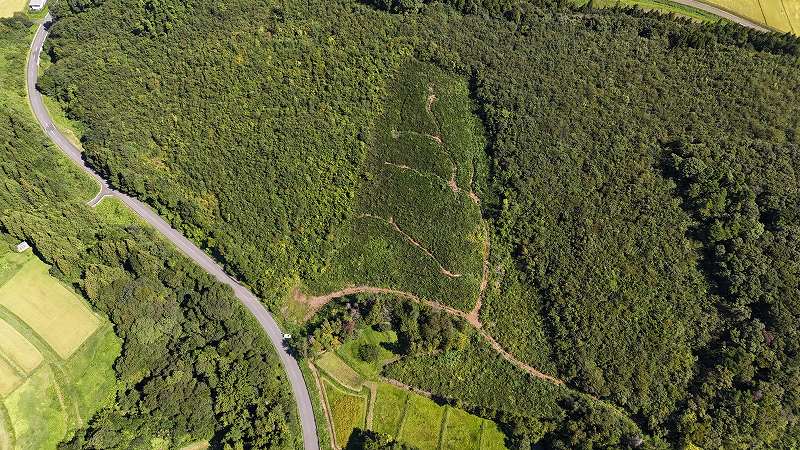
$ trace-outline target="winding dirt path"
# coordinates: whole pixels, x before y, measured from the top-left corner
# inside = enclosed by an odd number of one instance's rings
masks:
[[[319,309],[332,300],[350,295],[363,293],[376,294],[387,294],[406,299],[414,302],[465,320],[469,324],[505,359],[522,370],[538,378],[556,385],[565,385],[562,380],[544,373],[533,367],[519,360],[501,346],[495,339],[482,329],[480,323],[477,318],[478,308],[469,313],[432,301],[421,298],[411,293],[393,289],[368,286],[363,286],[350,287],[320,296],[310,297],[305,296],[296,289],[294,293],[295,298],[309,307],[306,319],[312,317]]]
[[[450,278],[458,278],[462,276],[462,274],[453,272],[444,267],[435,255],[417,241],[411,236],[402,230],[391,216],[387,219],[373,214],[362,214],[360,218],[369,218],[381,221],[386,223],[390,226],[408,242],[419,249],[439,266],[439,271],[446,276]]]

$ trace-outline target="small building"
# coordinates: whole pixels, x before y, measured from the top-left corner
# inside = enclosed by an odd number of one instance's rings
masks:
[[[43,9],[47,2],[47,0],[29,0],[29,9],[32,11],[40,11]]]
[[[25,241],[23,241],[18,244],[17,244],[15,248],[16,252],[21,253],[29,249],[30,249],[30,245]]]

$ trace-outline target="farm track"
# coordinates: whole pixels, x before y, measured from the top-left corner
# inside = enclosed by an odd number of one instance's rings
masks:
[[[550,383],[561,386],[566,385],[563,381],[550,375],[546,374],[514,357],[511,353],[504,349],[493,337],[483,330],[475,309],[468,313],[442,304],[434,301],[423,299],[414,294],[394,289],[368,286],[354,286],[324,295],[299,300],[306,304],[309,308],[306,318],[310,318],[321,308],[332,300],[346,296],[364,293],[373,294],[385,294],[397,296],[465,320],[469,324],[489,343],[491,347],[505,359],[520,369],[535,377]],[[295,292],[295,297],[302,294]]]

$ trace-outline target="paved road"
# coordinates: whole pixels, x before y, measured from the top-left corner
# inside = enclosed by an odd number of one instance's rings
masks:
[[[106,196],[117,197],[208,273],[221,282],[230,286],[240,301],[256,318],[273,344],[287,374],[298,408],[305,450],[319,450],[316,425],[309,395],[297,361],[289,355],[283,345],[282,333],[275,321],[260,302],[256,296],[230,276],[204,252],[174,229],[148,206],[136,199],[113,189],[83,161],[80,149],[71,143],[54,125],[36,87],[39,58],[47,33],[44,24],[38,28],[32,43],[26,70],[27,89],[31,107],[36,118],[50,139],[74,162],[98,182],[100,189],[99,194],[88,203],[93,206]]]
[[[760,31],[772,31],[765,27],[742,17],[736,15],[724,10],[697,0],[670,0],[674,2],[706,11],[715,15],[749,28],[750,28]]]

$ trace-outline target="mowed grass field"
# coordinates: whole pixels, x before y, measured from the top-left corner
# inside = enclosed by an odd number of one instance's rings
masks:
[[[69,357],[99,327],[100,319],[72,292],[49,275],[47,266],[36,258],[31,258],[17,273],[0,288],[0,304],[28,325],[40,336],[63,358]]]
[[[789,32],[800,35],[800,0],[703,0],[703,2],[726,10],[781,32]]]
[[[10,250],[7,244],[0,241],[0,448],[35,449],[53,448],[73,430],[86,423],[97,410],[113,401],[116,391],[116,379],[112,364],[120,352],[120,343],[108,322],[94,314],[81,298],[49,274],[49,268],[30,251],[19,254]]]
[[[14,13],[24,11],[28,3],[28,0],[0,0],[0,18],[5,17],[12,17]]]
[[[381,348],[378,361],[370,363],[359,360],[356,350],[363,344],[389,344],[396,341],[397,337],[393,332],[380,332],[367,328],[360,330],[356,338],[344,342],[335,352],[326,352],[314,361],[322,376],[323,400],[332,416],[332,425],[338,447],[345,448],[355,428],[368,429],[390,435],[404,443],[420,449],[463,449],[486,450],[505,449],[505,436],[495,423],[450,406],[443,406],[424,396],[391,384],[379,376],[382,365],[395,359],[395,355],[385,348]]]

